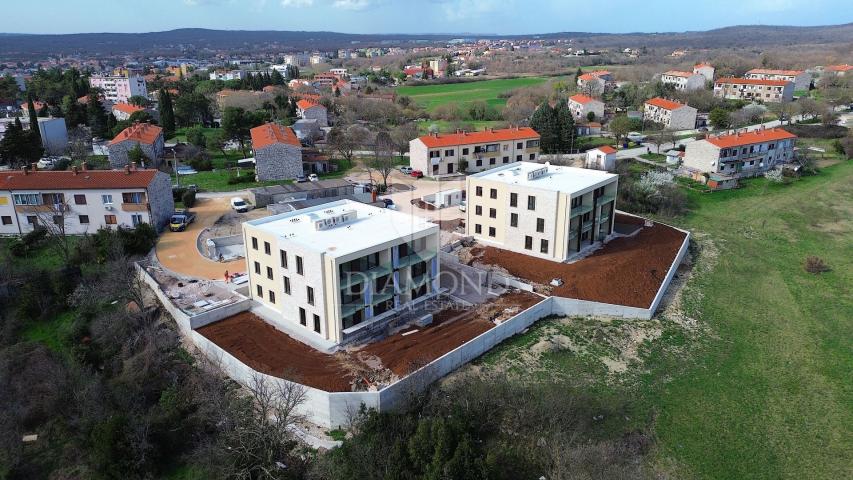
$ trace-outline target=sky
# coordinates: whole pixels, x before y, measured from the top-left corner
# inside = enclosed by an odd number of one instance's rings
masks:
[[[19,1],[3,0],[0,10],[5,18],[31,18],[39,21],[12,23],[0,27],[18,33],[147,32],[191,27],[234,30],[319,30],[352,33],[444,33],[529,34],[571,31],[618,33],[635,32],[664,32],[713,29],[726,26],[750,24],[781,25],[826,25],[853,22],[853,0],[484,0],[131,0],[41,0]]]

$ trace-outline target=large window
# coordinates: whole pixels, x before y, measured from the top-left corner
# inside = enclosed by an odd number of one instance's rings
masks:
[[[272,267],[268,267],[270,266],[266,267],[266,275],[268,279],[273,279],[273,271]]]
[[[299,313],[300,323],[303,327],[307,325],[307,315],[305,309],[301,307],[299,307]]]
[[[268,293],[268,299],[270,303],[275,304],[275,295],[274,291],[270,290]]]
[[[255,274],[260,274],[261,272],[261,266],[259,262],[255,261],[254,264],[254,270]]]
[[[269,242],[264,242],[264,248],[265,254],[270,255],[271,253],[271,246]]]
[[[13,201],[15,205],[40,205],[41,197],[37,194],[13,194]]]
[[[252,237],[251,239],[252,247],[254,250],[258,250],[258,241],[256,237]]]
[[[131,222],[134,227],[138,226],[139,225],[144,222],[143,217],[141,214],[132,214],[131,217]]]
[[[257,285],[256,288],[257,295],[259,298],[263,298],[263,289],[261,285]]]
[[[482,186],[476,186],[475,189],[475,195],[478,196],[483,196],[483,190]]]
[[[42,203],[46,205],[55,205],[64,203],[64,194],[60,193],[48,193],[46,194],[42,194]]]
[[[113,225],[117,224],[117,219],[115,215],[105,215],[105,223],[108,225]]]
[[[74,196],[74,200],[76,205],[85,205],[87,204],[87,200],[85,194],[75,194]]]
[[[289,277],[283,277],[283,285],[284,293],[289,295],[290,293],[291,295],[291,289]]]
[[[475,233],[477,234],[481,234],[482,232],[482,225],[478,224],[475,224]]]
[[[122,194],[122,199],[123,203],[134,204],[139,204],[144,203],[145,197],[143,192],[126,192]]]
[[[496,209],[492,208],[490,208],[489,211],[489,217],[492,218],[496,218]]]
[[[102,203],[107,204],[112,204],[113,202],[112,195],[108,194],[104,194],[100,197],[102,197]]]
[[[548,252],[548,240],[544,239],[540,239],[540,252],[543,253],[547,254]]]
[[[490,198],[493,199],[497,199],[498,194],[497,189],[493,188],[491,188],[490,191]]]
[[[11,225],[12,223],[12,217],[10,216],[2,216],[2,224],[5,225]]]
[[[482,206],[478,205],[476,206],[475,207],[475,215],[479,215],[478,216],[482,215]]]

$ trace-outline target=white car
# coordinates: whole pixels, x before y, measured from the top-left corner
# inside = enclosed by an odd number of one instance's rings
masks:
[[[399,169],[402,174],[407,175],[407,176],[411,174],[413,170],[413,167],[409,166],[401,166],[400,169]]]
[[[467,204],[464,200],[459,203],[458,207],[460,211],[465,212],[467,209]]]
[[[240,197],[235,197],[230,200],[231,206],[236,212],[243,213],[247,212],[249,209],[249,204],[245,200]]]
[[[636,143],[639,143],[645,141],[646,137],[646,136],[638,132],[629,132],[627,136],[627,139]]]
[[[308,181],[313,182],[315,182],[319,181],[319,178],[317,174],[313,174],[313,173],[308,175]]]

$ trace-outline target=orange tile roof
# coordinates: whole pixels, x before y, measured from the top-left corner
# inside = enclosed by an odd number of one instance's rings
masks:
[[[674,110],[685,106],[684,104],[659,97],[657,97],[646,101],[645,103],[661,108],[668,110]]]
[[[844,64],[842,65],[833,65],[827,66],[826,65],[825,70],[837,72],[845,72],[853,70],[853,65]]]
[[[598,150],[606,154],[612,154],[617,152],[617,150],[611,146],[607,145],[603,145],[605,146],[600,146],[595,148],[595,150]]]
[[[450,146],[477,144],[484,143],[523,139],[539,138],[540,136],[536,131],[528,127],[518,127],[516,128],[498,129],[459,133],[427,135],[418,138],[429,148]]]
[[[753,84],[775,86],[784,86],[792,82],[781,80],[771,80],[757,79],[735,78],[721,78],[716,80],[715,79],[715,84],[721,83],[734,84]]]
[[[580,94],[576,94],[569,97],[569,99],[573,101],[581,104],[585,104],[595,100],[595,99],[589,96]]]
[[[669,70],[671,71],[666,71],[663,75],[682,77],[690,77],[696,74],[692,73],[694,72],[679,71],[675,70]]]
[[[762,69],[758,68],[756,69],[752,69],[745,73],[750,74],[762,74],[777,75],[796,76],[805,72],[802,70],[790,70],[768,69]]]
[[[153,169],[138,169],[129,174],[124,170],[92,170],[80,171],[75,175],[73,171],[37,171],[26,174],[22,171],[8,171],[0,173],[0,190],[34,190],[93,189],[145,188],[152,182],[158,171]]]
[[[282,143],[300,147],[302,146],[296,135],[290,127],[285,127],[272,123],[266,123],[266,124],[250,129],[253,150],[267,147],[274,144],[278,144]]]
[[[713,66],[707,63],[698,63],[693,67],[696,68],[709,67],[713,68]]]
[[[139,111],[143,111],[145,108],[125,103],[117,103],[113,105],[113,110],[117,110],[128,114],[132,114]]]
[[[786,139],[796,139],[797,136],[783,129],[775,128],[770,129],[761,129],[748,132],[724,135],[710,137],[706,139],[709,143],[721,148],[726,148]]]
[[[306,99],[302,99],[296,102],[299,109],[304,110],[315,107],[320,106],[322,107],[322,105],[314,101]]]
[[[586,73],[581,75],[577,78],[580,80],[588,81],[591,80],[598,78],[597,76],[590,73]]]
[[[162,128],[158,126],[146,123],[137,123],[125,129],[116,136],[110,143],[110,145],[116,144],[128,140],[133,140],[143,144],[154,144],[158,137],[162,136],[163,132]]]
[[[587,123],[587,126],[593,128],[601,128],[602,126],[602,124],[598,122],[591,122]]]

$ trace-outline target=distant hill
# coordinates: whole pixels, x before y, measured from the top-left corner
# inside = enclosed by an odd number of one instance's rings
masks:
[[[0,42],[0,58],[19,59],[61,54],[104,55],[134,53],[179,54],[207,49],[216,50],[227,49],[236,52],[303,50],[327,50],[350,47],[383,46],[426,44],[445,41],[462,36],[470,38],[574,38],[589,46],[600,47],[634,46],[686,48],[722,48],[738,46],[781,46],[793,44],[825,44],[853,42],[853,23],[841,25],[808,27],[780,26],[735,26],[706,31],[614,34],[574,32],[511,36],[501,35],[447,34],[351,34],[331,32],[282,31],[241,31],[197,29],[180,29],[162,32],[140,33],[94,33],[47,35],[43,34],[1,34],[4,41]]]

